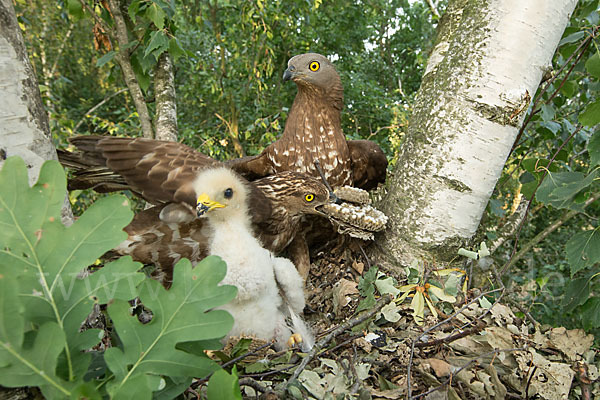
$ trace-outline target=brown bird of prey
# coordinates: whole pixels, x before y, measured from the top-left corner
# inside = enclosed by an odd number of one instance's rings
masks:
[[[313,339],[308,328],[300,317],[305,304],[303,289],[304,283],[293,264],[285,258],[277,257],[262,247],[253,234],[248,206],[253,200],[248,183],[229,169],[222,167],[206,169],[200,172],[192,184],[193,191],[197,194],[197,217],[206,221],[207,239],[207,250],[210,255],[219,255],[227,264],[227,273],[222,283],[235,285],[238,289],[236,299],[221,308],[231,313],[235,321],[229,336],[250,335],[266,341],[274,339],[279,348],[284,348],[289,339],[298,340],[305,351],[312,347]],[[288,325],[286,319],[292,320]]]
[[[164,276],[163,281],[168,284],[172,278],[172,267],[183,256],[196,264],[207,255],[207,239],[204,221],[196,218],[193,209],[196,204],[196,193],[191,184],[200,171],[223,165],[209,157],[180,143],[140,138],[126,138],[95,136],[79,136],[69,140],[80,150],[73,153],[59,150],[59,160],[66,166],[75,169],[73,178],[69,180],[69,190],[93,188],[101,193],[127,189],[137,194],[156,206],[136,214],[133,221],[125,228],[128,238],[113,250],[120,255],[131,255],[134,260],[147,264],[155,264]],[[321,214],[319,208],[329,201],[329,193],[323,183],[312,177],[293,172],[285,172],[247,183],[250,200],[248,206],[255,234],[263,246],[275,253],[280,253],[294,240],[304,215]],[[306,278],[310,264],[307,249],[302,247],[290,254],[302,276]]]
[[[247,157],[227,162],[231,167],[250,179],[261,177],[284,171],[293,171],[318,176],[314,161],[319,161],[328,182],[334,187],[348,185],[370,190],[385,180],[387,160],[381,148],[373,142],[364,140],[346,141],[341,126],[341,113],[343,106],[343,89],[340,77],[332,63],[324,56],[313,52],[292,57],[288,62],[288,66],[283,75],[283,81],[291,80],[296,83],[298,90],[287,119],[282,137],[267,147],[260,155]]]

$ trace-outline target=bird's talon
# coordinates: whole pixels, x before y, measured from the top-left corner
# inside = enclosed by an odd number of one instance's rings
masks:
[[[288,347],[292,348],[300,345],[303,341],[301,334],[295,333],[291,335],[287,342]]]

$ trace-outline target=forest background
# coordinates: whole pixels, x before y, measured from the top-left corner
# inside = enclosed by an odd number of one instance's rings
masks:
[[[125,18],[135,41],[131,42],[131,63],[152,117],[156,114],[153,78],[160,55],[168,53],[173,62],[177,104],[177,139],[219,160],[258,153],[280,135],[296,90],[293,84],[283,85],[281,75],[290,56],[310,51],[325,54],[335,62],[345,88],[345,106],[342,123],[347,139],[373,139],[384,149],[392,165],[400,148],[408,119],[444,5],[423,1],[303,1],[269,2],[265,1],[131,1]],[[101,25],[76,1],[56,2],[17,0],[16,10],[50,121],[53,140],[58,148],[67,147],[67,137],[80,134],[142,136],[138,114],[115,58],[116,53]],[[543,172],[539,167],[540,160],[549,159],[574,130],[580,112],[597,98],[600,59],[597,42],[588,39],[598,24],[598,1],[580,1],[553,60],[555,72],[577,51],[575,63],[546,89],[513,149],[481,224],[478,240],[497,241],[502,225],[516,212],[520,203],[532,196]],[[597,232],[600,206],[597,201],[585,209],[539,201],[538,195],[520,232],[517,249],[527,249],[511,267],[509,282],[518,286],[511,299],[541,322],[555,326],[580,327],[597,334],[600,320],[597,267],[573,271],[565,247],[572,237],[583,231]],[[559,152],[550,170],[582,174],[591,165],[588,147],[594,132],[594,126],[580,130]],[[516,232],[512,232],[495,256],[500,266],[506,263],[514,252]],[[89,192],[73,192],[70,197],[78,214],[98,195]],[[578,192],[575,204],[581,204],[597,190],[597,183]]]
[[[393,166],[401,144],[444,4],[422,1],[301,1],[269,2],[132,0],[124,16],[134,41],[130,42],[131,64],[152,118],[156,115],[154,79],[159,58],[167,53],[173,62],[177,104],[177,139],[219,160],[258,153],[281,134],[296,88],[291,84],[284,85],[280,77],[290,56],[311,51],[331,57],[340,73],[346,94],[342,124],[348,139],[374,139],[384,150]],[[600,71],[600,56],[595,38],[599,21],[598,0],[580,0],[554,58],[552,67],[526,118],[527,125],[520,134],[488,206],[475,242],[503,240],[503,245],[493,255],[498,265],[509,265],[510,271],[506,283],[513,288],[508,299],[543,324],[582,328],[600,338],[600,299],[598,295],[599,226],[600,207],[598,200],[585,207],[581,205],[598,194],[597,174],[589,170],[598,163],[600,104],[598,98]],[[49,118],[54,145],[67,148],[67,137],[80,134],[143,135],[137,110],[108,35],[79,1],[56,2],[16,0],[16,11]],[[535,192],[552,157],[551,175],[578,186],[567,201],[554,201]],[[506,233],[502,229],[533,195],[523,227]],[[71,199],[78,214],[98,196],[90,192],[72,192]],[[583,241],[590,251],[584,264],[574,262],[573,254]],[[99,14],[108,10],[98,2]],[[483,283],[474,275],[473,282]]]

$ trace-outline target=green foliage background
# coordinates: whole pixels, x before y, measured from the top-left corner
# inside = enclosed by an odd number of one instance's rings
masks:
[[[290,56],[309,51],[319,52],[334,59],[345,88],[346,106],[343,113],[343,128],[348,138],[368,138],[378,142],[394,162],[434,36],[436,21],[424,1],[344,0],[321,1],[289,0],[279,2],[219,0],[205,1],[129,0],[121,2],[129,24],[134,69],[153,113],[153,67],[160,52],[168,51],[175,61],[179,133],[180,140],[215,158],[224,159],[246,154],[256,154],[281,134],[296,89],[293,84],[282,84],[281,77]],[[598,193],[600,56],[597,37],[599,20],[598,0],[580,0],[555,56],[547,78],[560,71],[556,80],[549,79],[533,97],[538,100],[500,179],[481,227],[481,240],[494,241],[522,198],[532,198],[531,212],[520,233],[516,249],[521,248],[570,211],[578,212],[512,266],[508,279],[514,286],[512,298],[543,323],[585,328],[598,334],[600,300],[598,294],[598,201],[583,209],[584,202]],[[80,1],[16,0],[17,11],[50,118],[54,141],[62,148],[70,135],[91,133],[136,136],[140,134],[136,112],[110,48],[94,48],[94,19],[82,11]],[[515,234],[494,255],[497,265],[503,265],[512,255],[516,240]],[[77,194],[80,211],[96,196],[86,192]],[[111,24],[110,14],[97,5],[98,15]]]

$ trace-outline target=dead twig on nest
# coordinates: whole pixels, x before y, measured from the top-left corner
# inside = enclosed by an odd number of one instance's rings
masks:
[[[310,362],[314,359],[318,352],[330,342],[334,338],[343,332],[363,322],[377,314],[385,305],[389,304],[392,300],[392,296],[386,296],[381,298],[373,309],[347,321],[339,326],[317,343],[316,343],[312,349],[296,369],[291,377],[286,381],[285,388],[289,386],[291,382],[295,381]]]
[[[264,393],[268,391],[268,389],[260,384],[260,383],[251,378],[247,377],[245,378],[239,379],[238,384],[239,382],[239,386],[247,386],[251,387],[256,391],[262,393]]]
[[[504,292],[504,287],[500,288],[481,293],[481,294],[474,298],[462,307],[449,317],[427,329],[423,332],[416,338],[412,340],[411,347],[411,351],[408,364],[407,371],[407,397],[409,400],[412,399],[411,381],[411,369],[414,356],[414,352],[417,342],[425,335],[450,321],[476,301],[477,301],[484,296],[492,294],[500,291]]]

